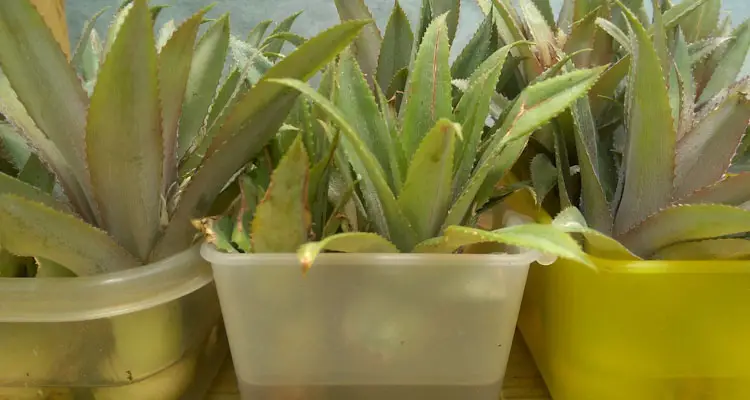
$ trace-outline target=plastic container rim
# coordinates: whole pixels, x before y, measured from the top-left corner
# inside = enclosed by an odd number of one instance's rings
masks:
[[[604,275],[608,274],[617,275],[630,275],[634,274],[647,275],[709,274],[750,274],[750,260],[623,260],[605,259],[592,256],[589,256],[595,265],[594,272]],[[591,269],[582,264],[580,268]]]
[[[544,258],[539,252],[532,250],[523,250],[516,254],[503,253],[485,254],[440,254],[418,253],[328,253],[320,254],[316,260],[316,264],[324,264],[330,266],[351,265],[352,259],[365,257],[369,263],[382,263],[384,267],[396,267],[404,264],[427,263],[434,265],[453,263],[458,261],[465,262],[478,262],[490,264],[494,267],[526,265],[536,262]],[[256,254],[224,253],[217,250],[214,245],[206,243],[201,246],[201,256],[213,265],[226,266],[246,266],[251,263],[255,267],[262,267],[266,265],[276,267],[280,264],[294,265],[298,263],[297,255],[293,253],[270,253]]]
[[[73,322],[107,318],[149,309],[184,297],[204,287],[213,281],[212,268],[200,257],[200,243],[190,248],[158,262],[126,270],[92,276],[68,278],[0,278],[0,323],[15,322]]]

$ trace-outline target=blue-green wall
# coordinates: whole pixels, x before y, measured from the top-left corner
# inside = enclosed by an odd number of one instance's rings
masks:
[[[230,12],[233,31],[237,34],[245,33],[256,23],[265,19],[279,20],[296,11],[304,10],[296,25],[296,31],[305,35],[313,34],[337,22],[338,18],[332,0],[152,0],[151,4],[172,4],[170,8],[164,11],[162,21],[173,18],[177,21],[182,21],[205,4],[217,3],[211,15],[219,15],[225,12]],[[66,0],[72,40],[77,40],[85,20],[104,7],[110,6],[110,11],[101,18],[99,26],[100,33],[104,33],[111,16],[111,12],[122,0]],[[462,0],[461,27],[456,43],[457,49],[461,48],[475,28],[482,15],[477,6],[475,0]],[[723,0],[726,12],[731,14],[733,21],[737,22],[750,17],[750,0]],[[364,0],[371,8],[379,26],[384,27],[394,0]],[[421,0],[399,0],[411,19],[415,20]],[[551,0],[554,6],[559,7],[563,0]],[[750,73],[750,62],[745,69],[746,73]]]

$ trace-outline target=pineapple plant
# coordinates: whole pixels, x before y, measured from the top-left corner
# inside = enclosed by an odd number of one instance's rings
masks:
[[[526,173],[532,180],[534,193],[552,214],[564,209],[566,218],[573,216],[583,225],[580,213],[594,230],[619,242],[606,245],[584,240],[589,254],[629,260],[648,259],[680,260],[741,259],[749,256],[745,232],[750,231],[745,223],[749,214],[743,206],[750,198],[743,194],[747,145],[745,138],[750,118],[747,78],[737,78],[750,47],[750,26],[747,21],[732,30],[728,22],[719,23],[718,17],[696,20],[697,16],[720,8],[720,1],[687,1],[674,6],[655,2],[653,23],[621,3],[615,3],[626,29],[620,29],[613,18],[597,17],[594,22],[601,32],[611,36],[609,45],[593,49],[602,55],[606,46],[612,65],[589,96],[580,99],[556,125],[560,140],[533,155]],[[542,200],[556,185],[557,189],[550,203]],[[592,95],[607,97],[606,103],[592,99]],[[598,91],[606,82],[607,92]],[[574,206],[583,211],[565,210]],[[532,20],[527,15],[524,20],[530,25]]]
[[[439,254],[506,251],[508,245],[526,247],[584,263],[591,262],[565,230],[549,224],[521,224],[488,231],[480,218],[521,185],[497,186],[498,181],[511,170],[532,134],[563,113],[596,84],[606,67],[572,68],[556,76],[545,76],[523,87],[505,103],[502,110],[492,109],[499,97],[495,91],[511,68],[512,52],[530,45],[525,39],[500,45],[491,23],[484,23],[457,61],[451,64],[449,58],[456,9],[433,9],[429,0],[423,8],[423,18],[415,35],[397,1],[382,37],[373,23],[366,25],[355,42],[328,66],[317,89],[297,79],[273,79],[269,81],[281,88],[292,88],[304,94],[276,138],[242,175],[240,200],[210,217],[193,221],[219,252],[262,256],[266,253],[296,253],[303,272],[313,274],[315,261],[322,252]],[[416,345],[406,352],[400,343],[430,343],[423,339],[440,327],[441,321],[421,314],[416,304],[401,304],[398,314],[386,312],[396,300],[387,298],[393,294],[366,287],[338,310],[322,310],[319,318],[301,312],[265,339],[276,344],[273,359],[265,362],[303,369],[302,376],[315,369],[317,346],[304,346],[300,343],[322,343],[341,336],[347,345],[346,353],[370,359],[374,366],[422,354]],[[283,282],[258,280],[243,288],[277,311],[293,307],[296,294],[283,291]],[[344,21],[370,18],[370,13],[361,1],[337,2]],[[486,289],[480,283],[469,288],[438,278],[432,284],[464,297],[467,290]],[[338,330],[331,334],[324,321],[341,312]]]
[[[483,59],[466,61],[469,51],[451,66],[449,62],[451,35],[456,34],[451,13],[434,14],[428,1],[424,5],[423,35],[414,41],[414,55],[404,41],[415,37],[397,1],[383,39],[373,23],[367,25],[351,47],[328,67],[318,90],[295,79],[273,79],[272,83],[298,90],[308,99],[299,102],[304,121],[288,123],[288,132],[304,137],[305,148],[319,146],[321,133],[329,149],[318,153],[318,159],[333,165],[328,184],[336,194],[345,193],[343,202],[329,204],[340,212],[327,214],[327,223],[314,225],[310,222],[326,210],[322,207],[303,219],[303,213],[294,213],[304,224],[289,224],[298,234],[285,236],[304,238],[285,245],[284,252],[300,250],[305,266],[309,267],[317,253],[329,247],[364,246],[404,252],[453,252],[464,245],[452,247],[441,234],[461,225],[476,226],[479,214],[505,195],[486,180],[490,174],[503,176],[517,159],[530,135],[566,109],[594,85],[604,68],[576,70],[527,86],[499,119],[498,126],[493,132],[485,126],[496,85],[513,50],[529,44],[522,41],[499,47]],[[230,238],[236,223],[264,203],[256,198],[241,208],[241,218],[218,217],[200,221],[202,229],[218,247],[228,252],[255,252],[252,247],[240,246]],[[370,13],[362,2],[337,2],[343,20],[369,18]],[[453,76],[465,77],[466,93],[453,91]],[[252,243],[252,229],[243,229],[246,245]],[[386,82],[394,96],[389,97],[379,82]],[[373,48],[379,59],[372,64]],[[369,65],[371,70],[366,73],[360,65]],[[252,169],[270,161],[264,158]],[[474,65],[467,75],[464,65]],[[307,204],[298,205],[299,210],[310,208]],[[339,230],[345,235],[331,235]],[[473,42],[479,42],[481,31]],[[423,176],[435,176],[434,181]],[[262,223],[257,229],[267,229]],[[321,230],[326,225],[334,229]]]
[[[594,87],[545,130],[536,133],[513,172],[520,181],[528,185],[534,207],[546,211],[540,218],[576,235],[596,266],[596,274],[572,263],[559,263],[551,268],[532,270],[519,325],[556,399],[638,399],[683,398],[747,399],[747,347],[743,344],[748,322],[742,313],[746,281],[747,241],[748,232],[745,187],[748,124],[747,79],[738,75],[750,45],[747,21],[733,29],[729,19],[719,20],[720,1],[653,1],[649,18],[641,2],[599,2],[567,1],[557,21],[544,16],[547,2],[534,1],[508,17],[528,41],[549,38],[553,64],[563,63],[561,72],[573,66],[611,64]],[[540,52],[535,51],[520,64],[515,78],[540,66]],[[494,12],[500,12],[503,1],[495,1]]]
[[[117,11],[104,41],[93,29],[94,21],[89,22],[69,58],[31,0],[0,3],[0,111],[4,161],[0,182],[0,274],[10,278],[83,277],[122,271],[161,261],[190,249],[198,237],[190,221],[231,200],[237,174],[278,131],[299,94],[269,81],[277,78],[310,79],[353,39],[364,24],[361,20],[338,25],[305,42],[281,30],[267,38],[267,56],[276,61],[256,75],[251,62],[235,66],[220,86],[230,41],[228,15],[208,22],[205,8],[178,26],[168,23],[154,35],[154,19],[160,8],[149,6],[146,0],[125,1]],[[85,375],[107,384],[90,390],[91,397],[103,399],[138,398],[178,399],[192,380],[195,360],[181,359],[184,346],[182,312],[178,301],[131,314],[92,322],[86,336],[74,328],[62,327],[51,332],[45,324],[0,323],[1,335],[16,339],[2,341],[4,358],[0,363],[0,385],[24,386],[31,397],[44,392],[33,387],[38,382],[67,382],[74,387]],[[285,56],[276,50],[279,42],[298,42],[299,48]],[[208,30],[196,41],[201,24],[209,22]],[[97,347],[93,355],[86,345]]]

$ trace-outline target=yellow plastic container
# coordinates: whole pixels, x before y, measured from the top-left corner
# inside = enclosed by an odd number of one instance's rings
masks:
[[[555,400],[750,400],[750,261],[626,261],[595,259],[597,270],[570,261],[560,260],[549,266],[531,265],[519,318],[519,328]],[[542,221],[549,220],[549,216],[534,210],[532,201],[520,195],[510,199],[510,207]]]
[[[597,259],[598,272],[572,262],[560,261],[548,267],[534,266],[530,270],[519,321],[520,329],[555,400],[750,400],[750,262],[628,262]]]

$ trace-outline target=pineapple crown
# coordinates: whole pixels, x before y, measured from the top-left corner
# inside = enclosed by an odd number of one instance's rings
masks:
[[[255,57],[226,78],[218,91],[230,39],[228,15],[216,19],[196,43],[199,26],[207,21],[205,8],[177,27],[171,22],[160,29],[158,42],[154,34],[154,18],[159,8],[149,8],[146,0],[126,1],[117,11],[103,45],[93,29],[95,18],[89,22],[70,60],[30,0],[0,3],[0,112],[7,121],[0,126],[6,148],[22,149],[16,165],[17,175],[0,174],[0,246],[5,253],[52,262],[77,275],[88,275],[133,267],[164,258],[190,247],[196,235],[190,220],[209,211],[228,183],[278,130],[294,104],[297,92],[270,82],[270,78],[309,79],[355,38],[366,22],[354,21],[340,24],[303,43],[283,59],[278,54],[283,44],[298,40],[282,25],[267,38],[259,29],[250,34],[265,51],[262,58]],[[272,66],[263,62],[279,60]]]
[[[498,191],[496,184],[516,162],[533,132],[547,124],[588,92],[605,68],[570,69],[555,77],[553,72],[526,85],[510,100],[497,93],[515,66],[513,53],[531,44],[524,40],[501,46],[491,15],[479,28],[453,65],[448,61],[459,1],[446,10],[436,7],[436,2],[424,1],[422,20],[415,36],[397,1],[383,35],[374,24],[367,25],[351,47],[326,69],[318,90],[297,79],[277,79],[272,82],[295,89],[305,95],[298,103],[299,116],[287,121],[287,128],[277,136],[279,142],[250,171],[261,171],[276,166],[269,182],[263,179],[267,172],[246,179],[245,200],[231,211],[236,214],[195,222],[220,250],[231,252],[297,252],[307,268],[320,252],[414,252],[453,253],[476,243],[493,242],[530,247],[585,262],[575,241],[556,228],[543,225],[510,227],[492,232],[476,229],[478,215],[508,194],[506,188]],[[336,2],[342,20],[370,18],[370,12],[362,1]],[[297,176],[305,169],[308,182],[292,184],[288,177]],[[493,112],[493,101],[504,101],[501,112]],[[285,154],[276,165],[273,154]],[[315,203],[327,193],[330,200]],[[328,167],[326,174],[314,172]]]
[[[590,49],[571,58],[577,67],[611,64],[587,96],[578,100],[549,130],[536,132],[525,156],[527,169],[517,168],[519,178],[529,178],[534,199],[552,213],[563,210],[558,222],[583,235],[586,249],[590,254],[623,259],[657,258],[662,259],[740,258],[749,256],[750,242],[742,240],[750,229],[750,213],[742,207],[750,198],[747,182],[747,132],[750,115],[747,78],[737,78],[750,48],[750,22],[745,22],[733,29],[729,19],[719,20],[720,0],[689,0],[676,4],[652,0],[653,18],[647,16],[642,3],[638,8],[627,2],[565,2],[556,27],[543,8],[522,0],[520,32],[530,33],[533,38],[566,37],[564,45],[549,38],[550,47],[563,58],[584,46]],[[528,71],[543,65],[542,57],[527,58]],[[512,21],[519,16],[506,7]],[[581,207],[584,218],[570,206]]]

